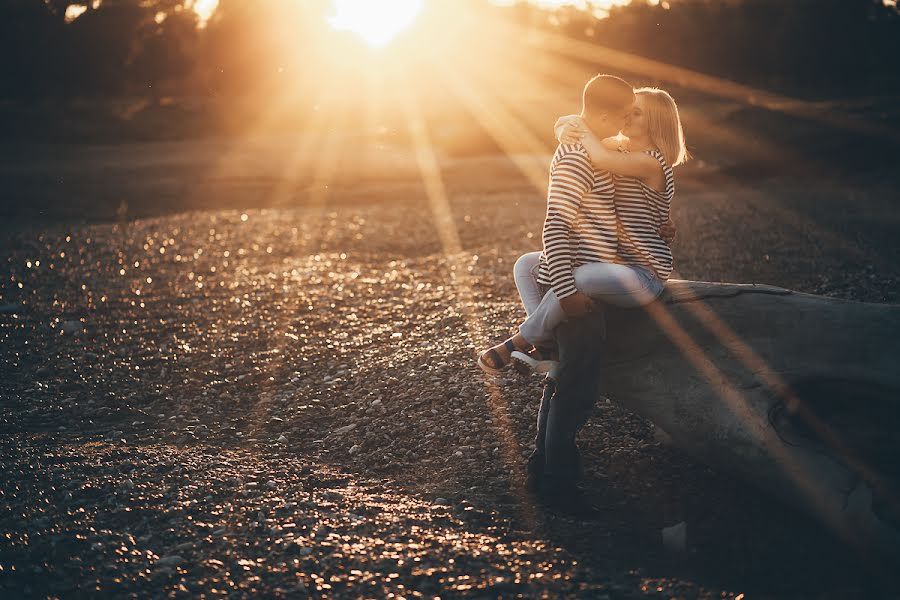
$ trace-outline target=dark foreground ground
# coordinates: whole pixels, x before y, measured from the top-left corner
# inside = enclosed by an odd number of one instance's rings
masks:
[[[602,402],[580,438],[588,467],[586,488],[606,512],[598,521],[579,522],[541,512],[522,491],[522,468],[532,435],[541,381],[513,376],[488,381],[473,365],[477,350],[505,336],[521,316],[510,271],[520,253],[538,249],[544,200],[505,159],[485,156],[441,161],[460,253],[446,256],[427,195],[409,155],[385,153],[366,176],[321,179],[301,175],[284,208],[180,211],[153,205],[153,189],[176,189],[213,207],[219,192],[251,206],[275,184],[265,152],[280,156],[277,141],[243,148],[230,169],[204,174],[202,186],[192,188],[189,162],[222,149],[184,143],[82,149],[78,164],[39,147],[19,150],[35,171],[18,176],[11,192],[27,197],[29,181],[46,191],[60,171],[82,178],[81,199],[93,186],[106,202],[125,206],[118,221],[40,220],[28,215],[4,222],[0,251],[0,591],[3,597],[383,597],[786,598],[871,598],[894,592],[823,528],[762,494],[655,441],[650,424]],[[747,181],[708,161],[679,175],[676,254],[680,278],[760,282],[863,301],[897,302],[900,291],[900,242],[895,187],[874,181],[861,185],[783,175]],[[687,551],[673,554],[662,545],[661,528],[687,524]],[[62,177],[59,197],[73,192]]]

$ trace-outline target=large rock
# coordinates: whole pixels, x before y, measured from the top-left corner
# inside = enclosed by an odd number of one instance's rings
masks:
[[[606,308],[607,342],[603,355],[601,394],[646,418],[665,431],[678,446],[715,467],[748,480],[823,520],[841,537],[859,547],[897,552],[900,547],[896,487],[900,477],[900,306],[862,303],[816,296],[768,286],[671,281],[658,301],[638,309]]]

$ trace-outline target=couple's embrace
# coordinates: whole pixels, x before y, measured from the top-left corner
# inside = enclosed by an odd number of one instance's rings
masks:
[[[527,315],[514,336],[480,354],[477,365],[487,373],[500,373],[514,364],[549,374],[539,412],[536,444],[528,465],[528,485],[547,505],[570,512],[591,511],[575,487],[581,467],[575,437],[589,415],[598,392],[600,365],[575,369],[579,360],[595,359],[587,356],[559,357],[556,350],[563,337],[595,328],[594,337],[605,337],[602,319],[580,319],[589,313],[601,312],[604,304],[625,307],[643,306],[658,298],[674,265],[670,245],[675,233],[669,217],[674,191],[673,168],[688,159],[677,105],[667,92],[653,88],[634,89],[618,76],[598,75],[585,84],[581,116],[560,117],[555,130],[560,143],[551,163],[547,210],[543,231],[543,251],[526,254],[517,260],[514,271],[516,285]]]

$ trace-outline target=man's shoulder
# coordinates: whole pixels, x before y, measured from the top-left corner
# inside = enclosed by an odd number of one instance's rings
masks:
[[[560,160],[564,158],[578,160],[586,160],[590,163],[590,157],[584,146],[580,144],[559,144],[554,155],[554,160]]]
[[[570,168],[576,168],[580,170],[593,171],[589,154],[582,144],[560,144],[557,148],[551,164],[553,168],[563,166]]]

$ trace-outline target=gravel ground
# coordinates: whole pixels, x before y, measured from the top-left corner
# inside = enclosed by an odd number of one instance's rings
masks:
[[[522,467],[529,448],[541,384],[537,378],[484,379],[472,361],[479,348],[505,336],[521,315],[510,271],[520,253],[539,248],[543,198],[519,182],[494,179],[481,190],[462,165],[446,170],[452,216],[463,251],[449,256],[443,251],[424,189],[417,182],[380,184],[351,193],[336,186],[324,204],[277,210],[201,211],[112,223],[6,223],[0,245],[0,461],[0,591],[9,597],[419,597],[752,598],[868,598],[879,594],[878,579],[816,523],[656,442],[650,423],[602,402],[580,438],[587,464],[586,490],[608,512],[601,521],[579,522],[542,512],[523,494]],[[863,301],[896,302],[900,291],[900,245],[894,193],[873,184],[864,190],[775,178],[752,188],[697,169],[682,177],[674,217],[679,229],[675,252],[681,278],[754,281]],[[662,545],[661,528],[687,523],[687,551],[673,554]]]

